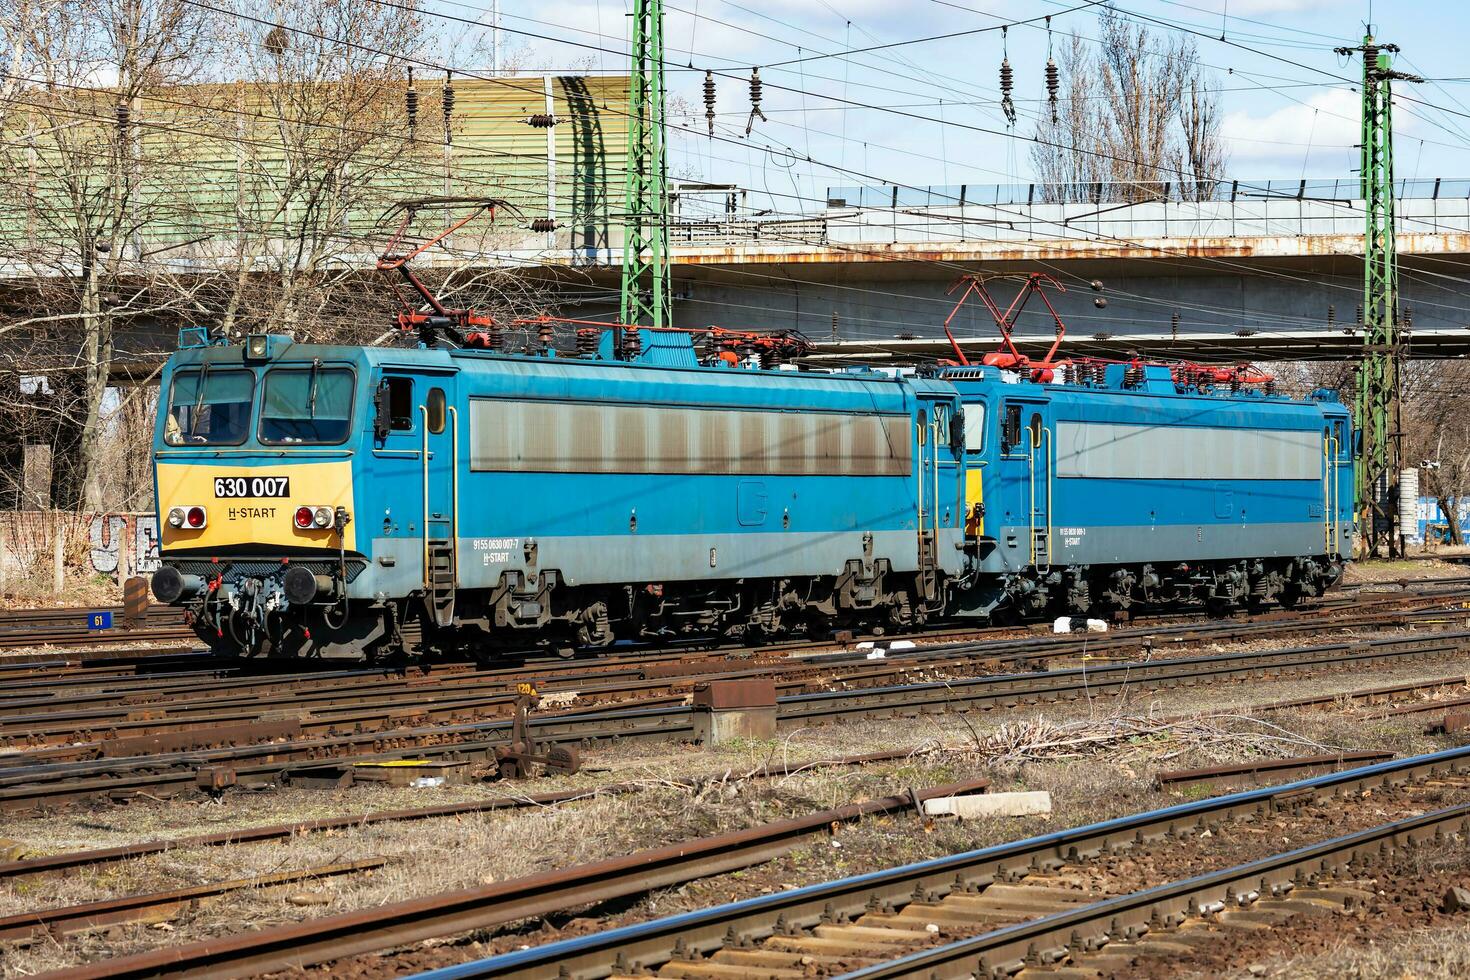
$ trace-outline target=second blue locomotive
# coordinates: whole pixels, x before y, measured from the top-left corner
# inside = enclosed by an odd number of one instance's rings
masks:
[[[155,451],[163,569],[154,578],[158,598],[186,608],[200,635],[220,651],[302,656],[599,649],[624,639],[747,638],[923,623],[934,618],[1083,613],[1147,603],[1203,602],[1219,608],[1316,596],[1338,579],[1352,538],[1351,428],[1345,407],[1325,392],[1305,401],[1183,378],[1163,365],[1095,364],[1047,384],[999,367],[946,368],[913,375],[761,369],[755,360],[725,357],[702,363],[685,337],[651,337],[633,361],[430,347],[407,349],[298,345],[281,336],[253,336],[243,344],[200,343],[177,351],[165,371]]]

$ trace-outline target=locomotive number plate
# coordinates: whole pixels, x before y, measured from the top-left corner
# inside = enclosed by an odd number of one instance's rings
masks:
[[[289,496],[289,477],[216,477],[214,481],[215,498],[281,498]]]

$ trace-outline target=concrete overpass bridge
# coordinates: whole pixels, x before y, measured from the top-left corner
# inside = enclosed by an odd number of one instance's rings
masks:
[[[825,207],[803,214],[750,214],[738,189],[700,185],[678,189],[671,229],[676,324],[801,330],[831,359],[892,360],[944,356],[941,325],[954,305],[948,289],[964,273],[1004,276],[1047,271],[1068,290],[1050,296],[1069,326],[1069,350],[1103,356],[1137,353],[1207,360],[1341,359],[1356,356],[1359,340],[1364,212],[1356,179],[1221,182],[1204,201],[1178,201],[1167,185],[1060,189],[1041,185],[976,185],[920,189],[897,187],[831,188]],[[1470,179],[1399,181],[1396,196],[1403,313],[1410,323],[1411,357],[1466,357],[1470,346]],[[548,281],[566,317],[616,319],[622,237],[605,215],[591,235],[584,222],[568,221],[552,233],[528,234],[483,256],[445,249],[428,251],[419,261],[431,267],[514,265]],[[145,381],[176,339],[173,324],[121,336],[114,376],[122,383]],[[972,302],[955,318],[954,331],[973,352],[991,348],[995,327],[981,306]],[[1017,324],[1022,347],[1049,343],[1053,324],[1035,301]],[[208,255],[183,256],[178,274],[208,267]],[[365,252],[340,261],[370,271],[375,255]],[[996,284],[997,296],[1008,297],[1014,287]]]
[[[1205,201],[1170,201],[1168,188],[1085,188],[1087,201],[1050,204],[1055,189],[1032,185],[987,185],[916,190],[897,187],[832,189],[825,210],[809,215],[678,222],[673,227],[677,323],[800,329],[831,353],[859,356],[922,356],[940,353],[940,325],[954,305],[947,291],[960,274],[1053,273],[1068,289],[1053,299],[1080,348],[1098,355],[1136,350],[1206,359],[1307,359],[1353,357],[1362,291],[1363,205],[1356,180],[1222,182]],[[1465,356],[1470,343],[1470,180],[1399,181],[1397,207],[1403,312],[1411,323],[1412,357]],[[994,342],[995,328],[982,307],[972,302],[956,319],[953,328],[985,349]],[[1019,322],[1019,333],[1040,343],[1052,336],[1051,320],[1035,301]],[[616,278],[588,270],[592,283],[612,289]],[[1009,296],[1014,287],[997,286],[998,295]],[[584,299],[583,314],[598,307]]]

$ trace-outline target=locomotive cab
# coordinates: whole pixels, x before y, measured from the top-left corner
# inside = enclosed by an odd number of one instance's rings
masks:
[[[362,641],[341,610],[366,563],[354,526],[353,460],[362,426],[361,368],[350,349],[294,345],[288,338],[261,335],[242,345],[197,344],[181,348],[165,367],[154,441],[155,489],[160,519],[160,566],[152,585],[159,601],[184,607],[200,636],[217,649],[254,654],[317,652],[323,654]]]

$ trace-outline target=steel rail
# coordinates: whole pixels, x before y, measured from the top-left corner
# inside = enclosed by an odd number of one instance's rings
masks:
[[[550,912],[607,901],[771,860],[809,837],[829,832],[834,823],[848,823],[871,815],[916,807],[924,800],[980,790],[988,780],[963,782],[872,800],[728,833],[641,851],[629,855],[445,894],[434,895],[281,926],[110,959],[45,975],[52,980],[90,980],[94,978],[191,977],[218,978],[254,975],[478,928],[484,928]]]
[[[261,725],[257,740],[302,734],[389,728],[394,720],[415,714],[444,721],[467,721],[509,713],[513,702],[510,685],[526,677],[525,672],[448,673],[406,681],[370,669],[274,680],[190,677],[158,684],[144,711],[130,688],[108,685],[60,704],[47,697],[0,700],[0,741],[13,747],[68,746],[50,755],[55,759],[128,754],[129,743],[120,740],[175,731],[192,732],[185,749],[205,748],[250,737],[249,724]],[[979,646],[956,644],[903,651],[877,662],[858,656],[795,658],[745,667],[715,664],[691,664],[688,671],[621,669],[589,676],[553,674],[537,682],[550,691],[575,689],[580,700],[629,701],[637,696],[684,691],[700,680],[776,675],[782,693],[790,694],[815,685],[892,683],[907,670],[971,669]],[[1251,635],[1391,623],[1404,625],[1434,616],[1434,611],[1421,610],[1325,623],[1295,624],[1229,624],[1230,636],[1251,627]],[[265,720],[280,717],[282,704],[275,694],[293,692],[290,709],[309,708],[298,731],[287,731]],[[1051,637],[1068,643],[1046,651],[1060,657],[1086,650],[1086,638]],[[1130,648],[1151,644],[1160,634],[1153,632],[1125,638]],[[231,725],[216,744],[208,741],[205,725]],[[1002,662],[1034,659],[1024,652],[997,657]],[[827,676],[824,671],[841,671],[841,676]]]
[[[1225,869],[1115,897],[846,973],[847,980],[939,980],[1011,975],[1035,960],[1040,966],[1057,965],[1070,956],[1092,952],[1110,942],[1149,935],[1153,923],[1176,925],[1209,909],[1209,914],[1250,905],[1249,895],[1279,897],[1289,895],[1300,881],[1312,882],[1345,869],[1450,833],[1470,840],[1470,804],[1462,804],[1399,820]]]
[[[1445,631],[1422,636],[1325,645],[1278,651],[1220,654],[1207,657],[1108,664],[1028,674],[990,675],[966,680],[791,696],[778,699],[778,726],[786,729],[850,718],[907,716],[966,708],[1002,708],[1049,700],[1076,700],[1138,686],[1157,688],[1263,676],[1267,673],[1358,667],[1400,659],[1452,655],[1470,647],[1470,631]],[[497,719],[483,722],[427,726],[218,749],[63,763],[29,762],[23,753],[15,757],[17,764],[0,770],[0,812],[14,812],[76,799],[190,787],[201,767],[225,765],[234,768],[242,782],[269,778],[309,761],[378,761],[408,758],[484,759],[508,737],[511,721]],[[538,740],[557,744],[616,739],[676,739],[693,737],[693,710],[681,704],[536,715],[530,720]]]
[[[782,931],[805,930],[824,922],[851,921],[871,908],[903,906],[914,900],[937,901],[950,894],[981,890],[1016,873],[1052,870],[1088,857],[1259,814],[1309,798],[1403,785],[1446,773],[1470,773],[1470,746],[1453,749],[1145,812],[1026,839],[650,921],[425,973],[422,980],[548,980],[553,977],[588,978],[656,970],[671,959],[711,953],[728,945],[748,944]],[[1033,945],[1057,944],[1052,927],[1065,932],[1058,939],[1065,946],[1077,924],[1058,927],[1060,915],[987,934],[1012,939],[1029,929],[1022,955]],[[1416,832],[1470,815],[1470,804],[1392,825],[1389,834]],[[1320,861],[1333,842],[1293,851],[1287,861]],[[981,952],[964,947],[961,955],[973,973]],[[1006,953],[985,962],[1014,964]],[[940,970],[939,964],[926,963],[924,970]],[[1074,909],[1061,916],[1081,915]]]

